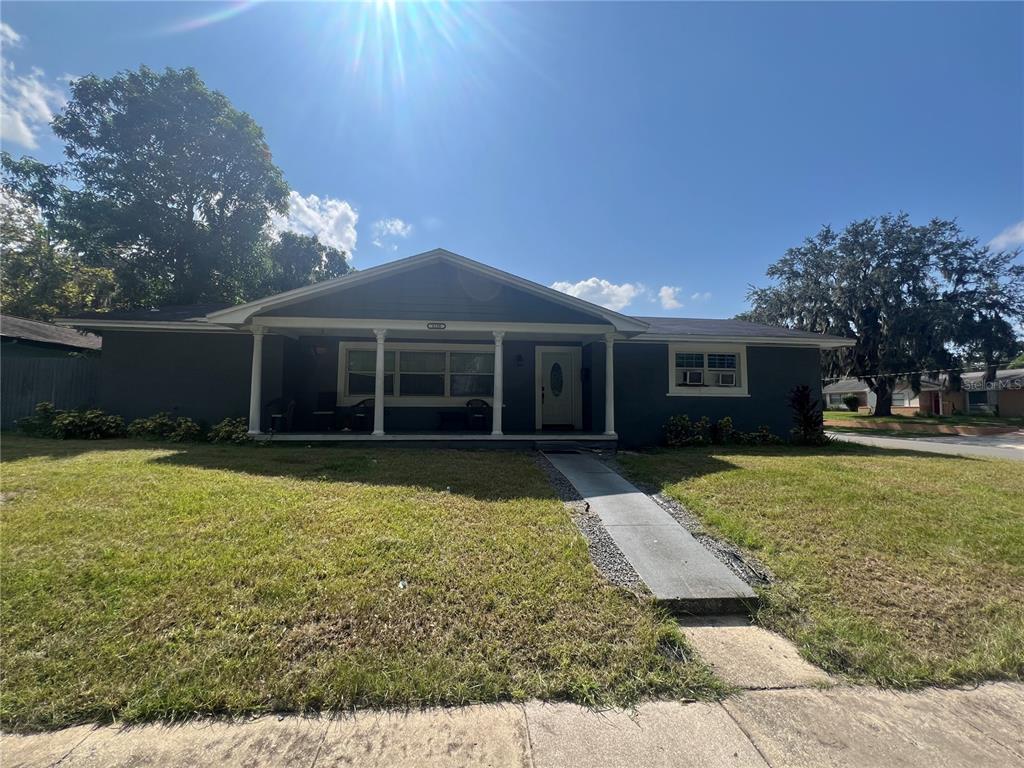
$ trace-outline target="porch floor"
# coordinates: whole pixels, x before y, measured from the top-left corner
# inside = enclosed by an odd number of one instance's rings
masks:
[[[434,432],[390,432],[383,435],[374,435],[364,432],[326,431],[322,432],[285,432],[273,434],[265,433],[252,436],[258,441],[289,442],[382,442],[403,443],[520,444],[526,448],[528,444],[573,443],[585,444],[591,447],[615,447],[618,437],[597,433],[575,432],[544,432],[492,434],[483,432],[440,431]]]

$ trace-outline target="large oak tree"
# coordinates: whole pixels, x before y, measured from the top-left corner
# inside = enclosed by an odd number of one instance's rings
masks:
[[[918,389],[922,373],[968,364],[1005,365],[1021,349],[1013,327],[1024,318],[1024,268],[1018,251],[996,251],[963,234],[955,222],[936,219],[918,227],[904,213],[854,221],[840,233],[827,226],[787,253],[767,270],[772,285],[752,288],[748,296],[753,308],[745,316],[754,320],[856,339],[856,346],[826,355],[827,375],[862,377],[877,397],[876,415],[889,415],[896,381],[906,375]]]
[[[273,160],[261,129],[249,115],[236,109],[224,95],[207,88],[194,69],[155,71],[145,67],[106,78],[91,75],[72,82],[70,101],[52,123],[55,134],[65,142],[65,163],[49,167],[29,158],[4,157],[5,185],[40,208],[54,237],[92,266],[111,269],[117,288],[111,303],[118,307],[247,300],[271,287],[300,285],[348,271],[344,254],[307,236],[289,235],[282,242],[269,228],[270,215],[287,209],[288,187]]]

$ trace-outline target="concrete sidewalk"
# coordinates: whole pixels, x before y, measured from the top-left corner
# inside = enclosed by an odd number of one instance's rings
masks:
[[[1024,461],[1024,432],[1020,432],[988,436],[937,436],[906,438],[828,431],[828,435],[841,441],[882,448],[907,450],[957,456],[1006,459]]]
[[[496,768],[674,768],[730,766],[757,768],[839,766],[875,768],[879,766],[1001,768],[1024,765],[1024,684],[999,683],[968,690],[931,690],[913,694],[884,692],[871,688],[797,689],[750,691],[717,703],[647,702],[632,712],[594,712],[573,705],[530,703],[427,710],[404,714],[371,712],[335,717],[264,717],[244,722],[200,721],[175,726],[153,725],[131,728],[81,726],[43,735],[4,735],[0,740],[0,762],[4,767],[39,766],[126,768],[130,766],[257,768],[284,766],[300,768],[410,766],[419,768],[481,766]]]
[[[553,452],[544,454],[551,463],[577,490],[599,517],[609,535],[657,600],[694,614],[746,612],[756,598],[752,589],[717,559],[659,505],[620,475],[593,456]]]

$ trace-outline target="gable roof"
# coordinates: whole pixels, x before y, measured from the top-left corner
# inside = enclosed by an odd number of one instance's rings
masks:
[[[102,343],[102,339],[94,334],[85,333],[69,328],[11,315],[0,315],[0,336],[39,343],[88,350],[100,350]]]
[[[237,325],[246,323],[253,315],[332,292],[368,283],[402,271],[437,262],[445,262],[486,276],[556,303],[589,313],[603,319],[619,331],[636,333],[646,329],[647,324],[635,318],[627,316],[465,257],[444,249],[439,248],[319,283],[295,289],[208,314],[208,320],[213,323]]]

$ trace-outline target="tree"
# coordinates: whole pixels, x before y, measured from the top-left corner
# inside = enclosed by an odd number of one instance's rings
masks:
[[[118,305],[127,306],[245,300],[266,277],[255,256],[264,238],[270,211],[285,212],[288,188],[279,169],[274,164],[260,127],[246,114],[235,109],[224,95],[207,88],[194,69],[166,69],[162,74],[144,67],[105,79],[92,75],[73,81],[70,101],[53,122],[54,133],[65,142],[66,163],[50,168],[28,158],[19,161],[3,158],[8,183],[40,206],[50,227],[91,265],[112,268],[118,284]],[[61,187],[61,178],[72,183]]]
[[[54,243],[47,228],[32,205],[9,190],[0,188],[0,305],[6,313],[34,319],[46,320],[83,310],[104,309],[114,291],[114,276],[109,269],[86,266],[64,243]]]
[[[286,231],[268,243],[267,274],[262,293],[267,294],[282,292],[313,283],[341,276],[349,272],[350,268],[344,252],[336,248],[324,245],[315,237]]]
[[[974,238],[965,237],[955,222],[935,219],[923,226],[914,226],[905,213],[855,221],[838,234],[828,226],[789,251],[766,272],[775,283],[765,288],[752,287],[747,297],[753,304],[748,319],[856,339],[855,346],[825,355],[827,376],[854,376],[864,379],[876,396],[876,415],[891,415],[892,393],[900,376],[908,375],[914,388],[919,390],[921,372],[950,368],[968,355],[976,355],[990,365],[1000,362],[1012,348],[1012,322],[1024,318],[1024,266],[1018,262],[1019,252],[992,251]]]
[[[1008,364],[1007,368],[1012,369],[1024,369],[1024,352],[1015,358]]]

